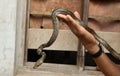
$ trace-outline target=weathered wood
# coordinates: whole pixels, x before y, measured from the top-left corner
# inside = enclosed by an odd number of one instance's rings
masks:
[[[53,45],[45,49],[54,50],[61,50],[62,52],[62,50],[77,51],[78,45],[78,41],[77,36],[76,38],[74,34],[73,36],[73,33],[67,30],[60,30],[57,40],[53,43]],[[50,38],[53,31],[49,29],[28,29],[28,49],[37,49],[42,43],[46,43]]]
[[[91,16],[90,14],[88,18],[90,19],[94,19],[102,22],[108,22],[113,21],[120,20],[120,16],[116,16],[108,15],[103,15],[91,14]],[[32,11],[30,12],[31,16],[33,16],[37,18],[45,17],[49,17],[50,19],[51,15],[51,12],[46,12],[36,11]]]
[[[102,38],[108,42],[111,46],[114,50],[115,48],[115,52],[116,50],[119,54],[120,52],[120,45],[119,47],[120,41],[120,33],[118,32],[100,32],[97,34],[100,34],[98,35],[102,37],[100,38]],[[104,48],[102,49],[106,52],[109,52]]]
[[[21,76],[27,75],[26,76],[30,74],[30,75],[35,76],[33,75],[38,75],[42,76],[40,75],[47,76],[83,76],[87,75],[92,76],[103,75],[103,73],[99,71],[96,71],[96,67],[93,67],[87,66],[84,71],[79,71],[76,65],[70,65],[56,64],[45,63],[41,65],[41,66],[36,69],[34,69],[31,67],[35,64],[30,62],[26,63],[28,65],[26,66],[20,70],[18,71],[21,72],[16,75],[18,76],[22,75]]]
[[[118,17],[120,17],[120,12],[119,14],[120,10],[119,8],[120,6],[120,1],[118,2],[114,2],[116,1],[110,0],[113,2],[105,1],[107,2],[98,0],[97,1],[93,0],[95,1],[91,1],[90,4],[89,15],[98,15],[103,16],[101,15],[105,16]]]
[[[32,11],[30,12],[31,16],[38,17],[50,17],[51,16],[51,12],[50,11],[48,12],[34,11]]]
[[[80,7],[80,2],[82,1],[78,0],[31,0],[30,7],[31,8],[30,11],[42,11],[43,12],[48,11],[52,11],[53,9],[62,7],[63,8],[72,9],[74,11],[78,10]]]
[[[120,10],[119,8],[120,6],[120,1],[108,0],[110,1],[106,0],[108,1],[104,0],[100,1],[102,0],[90,0],[91,2],[90,3],[89,16],[95,19],[89,20],[89,26],[93,28],[98,31],[114,32],[120,32],[120,28],[119,30],[120,26],[119,27],[120,24],[120,12],[119,14]]]
[[[105,75],[98,71],[93,71],[87,70],[89,71],[82,71],[78,74],[70,74],[58,73],[54,72],[53,74],[53,72],[39,71],[40,72],[36,71],[21,71],[17,72],[17,75],[15,76],[99,76],[97,75],[102,76],[103,76]]]
[[[61,0],[63,1],[59,0],[53,0],[55,1],[51,0],[41,0],[43,1],[37,0],[30,0],[30,11],[29,9],[30,15],[30,28],[40,28],[40,27],[44,25],[44,27],[46,27],[43,29],[51,29],[52,26],[48,26],[49,23],[49,25],[53,25],[50,23],[51,18],[50,20],[50,15],[53,10],[57,8],[65,8],[70,10],[74,12],[75,11],[77,10],[79,11],[77,12],[81,12],[78,10],[80,8],[81,1],[79,0],[73,0],[75,1],[71,0]],[[66,30],[66,26],[60,26],[60,29],[64,29],[65,28]],[[42,23],[45,22],[45,24],[48,24],[46,25],[45,25]],[[46,22],[46,18],[46,16],[48,18]]]
[[[69,30],[60,30],[60,31],[59,35],[57,39],[54,44],[50,47],[45,49],[52,50],[64,50],[73,51],[77,51],[78,47],[78,40],[74,34]],[[48,41],[52,33],[52,30],[48,29],[29,29],[28,32],[28,49],[36,49],[40,46],[39,45]],[[120,44],[120,33],[114,32],[98,32],[98,34],[110,44],[114,49],[120,53],[119,42]],[[104,50],[107,52],[107,51],[105,48]]]
[[[93,19],[97,20],[101,22],[108,22],[120,20],[120,17],[116,16],[106,15],[93,15],[95,14],[91,15],[90,14],[89,19]]]

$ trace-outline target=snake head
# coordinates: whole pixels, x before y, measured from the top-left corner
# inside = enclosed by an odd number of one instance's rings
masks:
[[[41,58],[37,60],[33,68],[35,69],[41,65],[44,61],[46,57],[46,53],[44,52],[41,53],[42,57]]]
[[[44,61],[40,58],[41,59],[38,59],[33,68],[35,69],[40,66],[43,62]]]

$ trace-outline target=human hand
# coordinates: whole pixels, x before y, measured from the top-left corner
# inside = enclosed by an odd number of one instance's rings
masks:
[[[88,52],[92,54],[96,53],[99,48],[96,40],[92,34],[88,32],[85,28],[80,25],[78,24],[80,23],[78,23],[69,15],[58,14],[58,17],[64,20],[67,24],[73,33],[78,37],[81,42],[85,47],[88,51]],[[74,12],[74,15],[78,18],[80,19],[80,16],[78,12]]]

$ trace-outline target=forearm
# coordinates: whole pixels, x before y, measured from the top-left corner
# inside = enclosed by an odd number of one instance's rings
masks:
[[[119,65],[117,65],[111,61],[105,53],[102,53],[99,57],[95,58],[93,58],[97,65],[103,73],[107,76],[119,76],[120,74],[120,68],[117,66]]]

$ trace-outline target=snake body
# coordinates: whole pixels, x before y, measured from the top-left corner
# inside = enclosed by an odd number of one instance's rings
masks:
[[[67,15],[67,14],[71,16],[75,21],[76,19],[76,23],[77,22],[82,26],[95,37],[96,40],[102,45],[116,58],[120,60],[120,54],[117,53],[105,40],[98,35],[97,34],[95,31],[86,25],[85,26],[84,22],[79,19],[70,11],[66,9],[60,8],[53,10],[52,14],[51,15],[52,22],[53,24],[53,32],[51,37],[49,41],[48,42],[41,45],[40,46],[37,50],[37,52],[40,56],[41,55],[43,56],[35,63],[34,68],[35,68],[42,64],[46,56],[45,52],[42,52],[43,48],[45,48],[51,46],[55,41],[58,35],[59,31],[59,20],[57,16],[58,14],[62,14]]]

